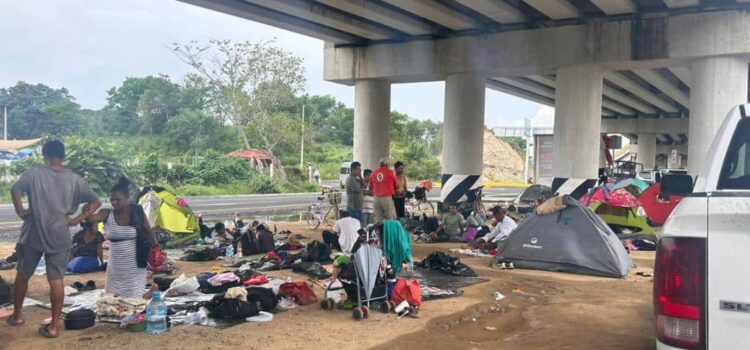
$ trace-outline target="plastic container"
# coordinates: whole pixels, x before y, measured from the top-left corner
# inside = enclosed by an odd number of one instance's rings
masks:
[[[34,275],[40,276],[46,274],[46,262],[44,254],[43,254],[40,259],[38,264],[35,270]]]
[[[220,247],[220,243],[218,238],[219,237],[215,238],[213,243],[214,247],[214,248],[218,249]]]
[[[159,334],[165,332],[167,329],[167,308],[162,299],[161,292],[153,292],[151,301],[149,303],[146,308],[146,329],[149,334]]]
[[[228,245],[225,251],[225,257],[230,258],[228,257],[233,257],[235,253],[234,250],[233,246],[231,245],[232,244]]]

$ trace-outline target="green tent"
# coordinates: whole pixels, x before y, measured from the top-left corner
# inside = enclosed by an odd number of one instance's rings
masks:
[[[186,235],[199,233],[200,230],[197,217],[183,198],[180,198],[171,192],[164,188],[156,186],[149,186],[142,189],[132,201],[143,207],[151,226],[176,235]]]

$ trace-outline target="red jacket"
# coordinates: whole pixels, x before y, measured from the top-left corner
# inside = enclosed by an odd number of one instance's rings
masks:
[[[393,170],[386,167],[379,167],[370,175],[370,186],[375,197],[391,197],[395,194],[395,190],[398,180]]]

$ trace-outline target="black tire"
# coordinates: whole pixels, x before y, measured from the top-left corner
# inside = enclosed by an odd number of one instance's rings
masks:
[[[363,311],[359,308],[355,308],[352,313],[353,318],[358,321],[361,321],[364,317]]]
[[[330,299],[325,299],[320,302],[320,306],[322,310],[329,310],[332,308],[330,303]]]

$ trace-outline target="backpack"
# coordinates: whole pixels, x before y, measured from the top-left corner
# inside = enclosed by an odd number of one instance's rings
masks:
[[[305,261],[312,262],[330,262],[331,248],[327,245],[318,241],[313,241],[308,244],[306,250],[306,254]]]
[[[273,236],[273,232],[264,229],[260,229],[258,233],[258,237],[257,242],[259,250],[263,253],[270,252],[275,250],[275,244]]]
[[[289,283],[285,283],[279,287],[279,296],[292,298],[298,305],[303,306],[312,304],[317,302],[317,298],[315,294],[305,282],[293,282]]]

